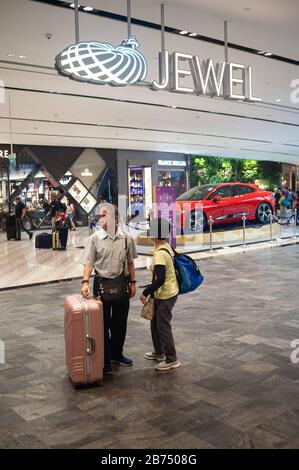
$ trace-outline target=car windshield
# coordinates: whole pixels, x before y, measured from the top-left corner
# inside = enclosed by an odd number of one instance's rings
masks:
[[[217,185],[202,185],[193,188],[182,194],[177,198],[178,202],[180,200],[185,201],[190,200],[201,200],[211,191],[217,187]]]

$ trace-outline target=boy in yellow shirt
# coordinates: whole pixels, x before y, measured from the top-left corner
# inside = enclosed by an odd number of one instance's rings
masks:
[[[141,295],[140,299],[142,303],[146,302],[148,296],[154,296],[155,313],[151,322],[151,332],[154,349],[153,352],[144,354],[146,359],[159,361],[155,368],[157,371],[163,371],[178,367],[181,365],[177,358],[171,326],[172,314],[172,310],[176,302],[179,290],[173,260],[173,252],[171,247],[167,241],[169,237],[171,227],[167,220],[160,218],[156,218],[151,221],[150,228],[150,235],[155,244],[155,249],[151,269],[153,273],[152,283],[145,289]]]

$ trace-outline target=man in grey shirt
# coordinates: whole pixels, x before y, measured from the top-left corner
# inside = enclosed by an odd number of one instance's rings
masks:
[[[84,251],[83,260],[84,268],[81,293],[84,297],[90,294],[89,280],[94,268],[96,275],[107,279],[116,278],[125,270],[125,275],[129,275],[130,279],[130,298],[134,297],[136,293],[136,286],[134,260],[137,256],[135,244],[130,234],[118,230],[118,212],[117,207],[107,203],[100,206],[100,229],[89,238]],[[127,297],[121,300],[112,302],[103,302],[104,318],[104,353],[105,357],[104,366],[104,373],[108,374],[112,374],[112,367],[111,363],[116,363],[122,366],[128,367],[133,365],[133,361],[129,358],[123,355],[123,347],[125,341],[129,308],[129,298]],[[96,276],[93,287],[93,295],[99,295]]]

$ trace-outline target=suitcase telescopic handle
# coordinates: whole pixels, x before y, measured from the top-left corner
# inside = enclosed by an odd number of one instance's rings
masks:
[[[88,335],[86,335],[86,339],[87,347],[86,352],[89,354],[93,354],[95,351],[96,344],[94,339],[92,338]]]

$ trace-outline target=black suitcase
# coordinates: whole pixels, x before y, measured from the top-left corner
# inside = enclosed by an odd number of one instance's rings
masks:
[[[6,216],[6,228],[7,240],[14,239],[16,238],[16,219],[14,214],[10,214]]]
[[[51,249],[52,247],[52,234],[44,233],[40,233],[42,234],[36,235],[35,240],[35,248],[42,249]]]

